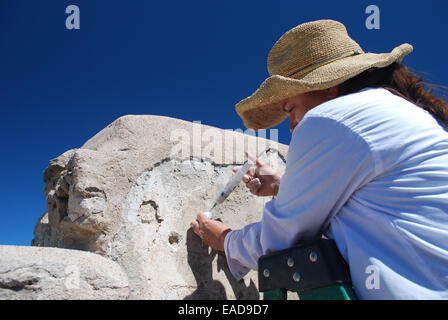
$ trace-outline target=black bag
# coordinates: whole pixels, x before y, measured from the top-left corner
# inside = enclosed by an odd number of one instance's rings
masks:
[[[279,289],[284,289],[295,292],[304,292],[310,290],[332,286],[338,284],[347,284],[351,285],[351,280],[348,266],[338,250],[333,240],[322,238],[308,245],[300,245],[265,255],[259,258],[258,265],[258,271],[259,291],[261,292]]]

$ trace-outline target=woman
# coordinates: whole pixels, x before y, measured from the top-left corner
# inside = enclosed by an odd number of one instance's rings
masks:
[[[446,103],[423,89],[422,81],[410,73],[401,63],[403,57],[412,51],[412,46],[404,44],[385,54],[364,53],[360,46],[350,38],[342,24],[331,20],[320,20],[299,25],[283,35],[269,52],[268,67],[270,75],[253,95],[238,103],[236,109],[247,127],[255,130],[275,126],[286,118],[290,117],[292,137],[284,175],[281,179],[275,175],[260,175],[266,165],[257,160],[257,169],[249,172],[245,178],[246,185],[255,195],[278,195],[266,204],[261,221],[238,230],[231,230],[223,223],[210,220],[201,212],[192,224],[195,233],[216,250],[225,251],[228,264],[233,275],[239,280],[251,269],[256,269],[258,258],[262,255],[315,239],[324,234],[335,241],[340,252],[349,265],[354,289],[360,299],[448,299],[448,131],[448,107]],[[368,270],[377,270],[379,283],[374,286],[367,285]]]

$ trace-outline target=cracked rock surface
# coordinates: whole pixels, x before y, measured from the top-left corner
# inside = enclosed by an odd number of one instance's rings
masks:
[[[32,246],[68,248],[93,252],[117,263],[126,275],[129,283],[129,299],[259,299],[257,273],[252,271],[243,281],[236,281],[230,273],[223,253],[218,253],[205,246],[191,230],[189,224],[199,212],[208,211],[218,193],[232,175],[232,168],[245,162],[244,151],[259,155],[280,172],[284,170],[288,147],[272,141],[231,130],[225,130],[171,118],[149,116],[126,116],[118,119],[85,143],[81,148],[69,150],[51,161],[44,173],[45,193],[47,200],[47,211],[37,220]],[[254,197],[241,182],[228,199],[214,210],[214,218],[221,220],[233,229],[241,228],[250,223],[259,221],[265,204],[271,197]]]

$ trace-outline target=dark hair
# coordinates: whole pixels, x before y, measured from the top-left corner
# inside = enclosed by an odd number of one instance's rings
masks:
[[[439,120],[446,126],[448,126],[448,103],[442,99],[433,95],[431,89],[426,90],[424,86],[434,86],[424,82],[421,77],[415,75],[410,71],[408,67],[398,63],[394,63],[384,68],[371,68],[339,85],[339,96],[356,92],[364,88],[373,87],[373,88],[382,87],[401,97],[426,110],[432,114],[435,118]]]

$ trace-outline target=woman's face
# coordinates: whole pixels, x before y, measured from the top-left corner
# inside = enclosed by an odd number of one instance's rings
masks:
[[[288,99],[284,102],[283,111],[287,113],[290,119],[290,132],[292,133],[294,129],[304,116],[309,110],[324,102],[332,99],[338,96],[338,86],[336,86],[331,88],[317,91],[313,91],[301,94]]]

